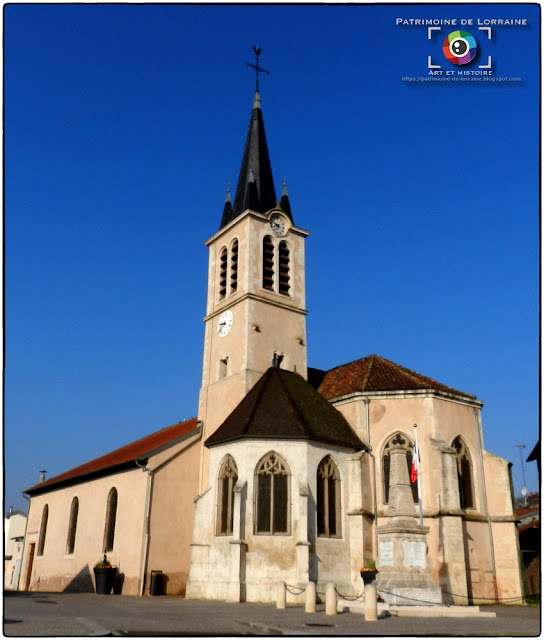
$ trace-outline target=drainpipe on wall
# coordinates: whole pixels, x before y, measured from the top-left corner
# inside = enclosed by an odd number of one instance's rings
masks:
[[[479,441],[479,452],[481,471],[482,483],[484,502],[484,507],[488,525],[488,532],[490,545],[493,581],[495,602],[499,603],[495,558],[495,553],[492,526],[491,520],[488,508],[485,473],[484,473],[483,450],[483,432],[482,427],[481,414],[479,410],[475,408],[474,410],[476,415]]]
[[[135,460],[136,465],[148,474],[148,479],[146,497],[143,548],[142,561],[140,571],[141,586],[140,589],[140,596],[144,596],[145,584],[145,579],[147,568],[149,548],[150,532],[150,519],[151,497],[153,481],[153,471],[146,466],[142,464],[137,460]]]
[[[372,447],[370,441],[370,425],[369,410],[370,398],[364,398],[366,427],[366,438],[369,449],[369,454],[372,458],[373,476],[373,500],[374,522],[374,554],[376,558],[378,554],[378,543],[377,528],[378,524],[377,517],[377,500],[376,467],[376,459],[372,451]]]

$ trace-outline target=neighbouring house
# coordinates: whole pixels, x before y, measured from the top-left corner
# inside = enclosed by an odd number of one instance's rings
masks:
[[[6,589],[11,589],[16,590],[18,587],[22,560],[27,518],[26,514],[19,510],[14,510],[11,506],[4,518],[4,584]]]

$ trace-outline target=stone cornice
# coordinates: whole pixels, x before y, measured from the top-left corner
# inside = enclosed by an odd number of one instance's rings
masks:
[[[251,293],[246,293],[238,297],[225,301],[225,304],[221,304],[211,313],[203,318],[204,323],[205,322],[215,317],[227,309],[233,307],[239,303],[248,299],[268,304],[271,306],[282,308],[303,315],[308,315],[308,311],[286,303],[281,300],[274,300],[266,297]],[[285,295],[280,297],[285,299]],[[279,296],[282,294],[276,294]]]
[[[467,397],[463,395],[436,389],[417,389],[385,391],[359,391],[329,400],[334,405],[340,405],[352,402],[361,399],[387,399],[410,398],[420,397],[423,398],[433,398],[444,399],[464,405],[481,409],[484,403],[476,399]]]

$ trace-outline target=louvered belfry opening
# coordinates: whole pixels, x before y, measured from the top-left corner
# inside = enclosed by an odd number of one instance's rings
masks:
[[[279,245],[279,293],[285,295],[289,295],[290,287],[290,254],[287,242],[283,241]]]
[[[263,288],[273,291],[274,289],[274,246],[270,236],[266,236],[263,240],[263,280],[262,284]]]
[[[220,263],[219,286],[219,294],[220,298],[224,298],[226,294],[227,282],[227,263],[228,255],[226,247],[221,250],[220,257]]]
[[[234,240],[231,250],[231,294],[237,290],[238,280],[238,241]]]

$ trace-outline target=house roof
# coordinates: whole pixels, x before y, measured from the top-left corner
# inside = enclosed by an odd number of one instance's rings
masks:
[[[23,492],[25,493],[35,495],[51,489],[87,480],[93,477],[115,472],[135,465],[135,461],[141,462],[160,451],[169,447],[198,432],[199,428],[196,417],[162,429],[117,449],[31,487]]]
[[[260,438],[313,440],[358,449],[367,449],[352,429],[342,414],[312,388],[304,378],[296,373],[273,367],[268,369],[240,403],[218,429],[204,442],[208,447],[242,438]]]
[[[415,390],[437,390],[463,396],[475,400],[475,396],[454,389],[409,369],[376,355],[371,355],[337,367],[327,371],[318,387],[319,393],[328,400],[341,397],[352,393],[359,392]]]

